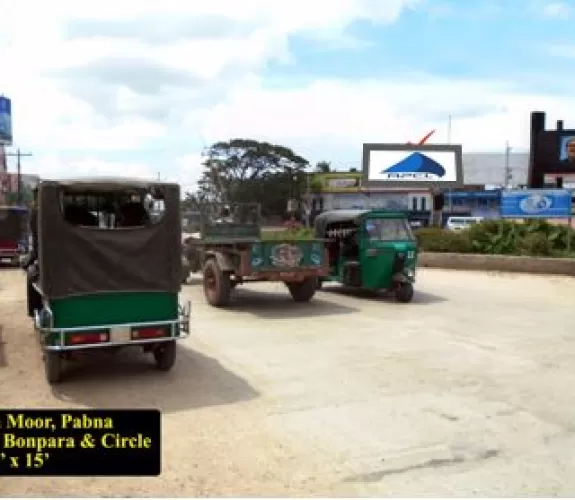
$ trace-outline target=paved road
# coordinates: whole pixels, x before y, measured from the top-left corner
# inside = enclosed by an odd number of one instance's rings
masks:
[[[24,496],[110,496],[323,495],[482,496],[575,495],[575,362],[575,279],[422,270],[415,303],[407,305],[332,289],[319,293],[312,304],[294,304],[281,285],[258,284],[239,288],[232,309],[221,311],[207,306],[196,280],[183,293],[194,301],[194,336],[182,343],[177,367],[169,374],[156,373],[148,360],[137,352],[89,361],[74,371],[74,378],[51,391],[43,379],[39,349],[24,317],[23,280],[19,271],[0,270],[0,321],[4,321],[4,368],[0,368],[0,407],[160,407],[164,413],[163,448],[164,473],[158,478],[64,479],[53,482],[42,479],[0,479],[0,494]]]

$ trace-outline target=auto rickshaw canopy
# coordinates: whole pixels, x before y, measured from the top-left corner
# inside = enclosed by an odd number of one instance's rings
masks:
[[[73,179],[43,180],[39,183],[37,204],[38,216],[38,255],[40,267],[40,285],[45,296],[51,299],[91,293],[137,291],[164,292],[179,292],[181,282],[181,243],[180,188],[178,184],[129,178],[100,177]],[[71,223],[64,216],[65,207],[63,201],[67,197],[115,193],[121,196],[137,194],[151,193],[162,199],[164,208],[161,217],[149,224],[135,227],[103,228]]]

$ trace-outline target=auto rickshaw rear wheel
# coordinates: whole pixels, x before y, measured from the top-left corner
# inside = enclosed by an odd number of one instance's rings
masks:
[[[157,370],[168,371],[174,366],[176,358],[176,341],[167,341],[159,344],[153,352]]]
[[[230,299],[231,283],[230,274],[222,271],[215,259],[210,259],[204,264],[203,273],[203,277],[204,293],[209,304],[216,307],[222,307],[228,304]]]
[[[62,381],[63,366],[63,360],[62,356],[58,353],[52,352],[44,352],[44,359],[45,375],[47,380],[49,384],[56,384]]]
[[[313,277],[309,278],[306,278],[303,282],[287,283],[286,284],[292,297],[295,302],[309,302],[313,297],[316,291],[317,287],[317,278]]]
[[[408,303],[412,300],[414,295],[414,291],[413,284],[408,282],[402,282],[404,283],[399,283],[395,291],[395,296],[398,301],[404,303]]]

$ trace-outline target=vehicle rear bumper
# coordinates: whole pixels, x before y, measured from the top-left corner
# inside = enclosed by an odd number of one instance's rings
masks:
[[[39,312],[35,311],[34,321],[36,329],[40,334],[44,350],[54,352],[63,352],[89,349],[154,344],[184,339],[190,335],[191,302],[188,301],[185,305],[180,305],[178,318],[170,321],[163,321],[125,324],[117,325],[103,325],[68,328],[54,328],[50,323],[47,327],[42,325]],[[169,335],[158,337],[142,339],[126,338],[121,340],[115,339],[111,332],[118,329],[127,330],[151,327],[160,327],[169,328]],[[101,332],[106,330],[109,335],[109,340],[104,342],[90,343],[85,343],[74,345],[67,344],[66,340],[70,334],[79,333]],[[44,310],[48,313],[48,322],[52,321],[50,308],[45,306]],[[53,341],[54,337],[58,340]]]

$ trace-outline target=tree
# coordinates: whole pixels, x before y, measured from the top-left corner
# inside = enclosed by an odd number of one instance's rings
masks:
[[[316,163],[315,170],[318,173],[327,173],[331,172],[331,162],[325,161],[320,161]]]
[[[233,139],[226,142],[218,142],[208,148],[202,176],[198,184],[198,191],[192,195],[198,203],[236,202],[241,203],[260,203],[264,215],[279,215],[285,212],[288,198],[301,198],[305,184],[305,169],[309,166],[309,162],[288,147],[249,139]]]

